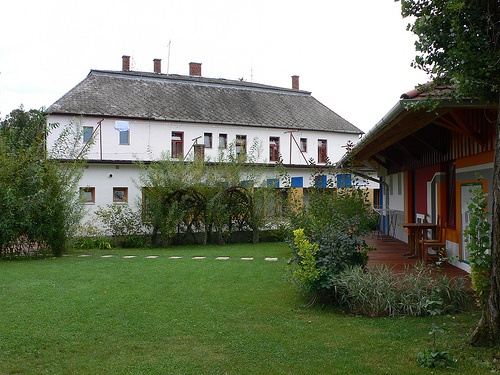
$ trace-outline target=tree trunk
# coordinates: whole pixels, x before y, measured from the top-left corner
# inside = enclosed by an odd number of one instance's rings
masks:
[[[499,106],[497,114],[496,131],[496,143],[495,148],[492,195],[492,216],[491,249],[492,261],[490,269],[490,291],[487,305],[482,307],[482,315],[475,330],[468,340],[470,344],[478,346],[491,346],[500,344],[500,253],[500,155],[500,97],[499,99]]]
[[[158,240],[157,235],[158,237],[158,231],[159,229],[157,225],[154,225],[153,228],[151,239],[151,243],[154,245],[156,245]]]
[[[252,239],[253,244],[259,244],[260,238],[259,230],[258,227],[255,226],[253,229],[253,241]]]
[[[252,243],[254,244],[258,244],[260,240],[259,227],[256,218],[255,209],[257,209],[253,206],[256,200],[252,200],[251,215],[252,235]]]
[[[207,219],[205,216],[204,221],[205,225],[204,226],[204,239],[203,243],[205,247],[209,242],[210,240],[209,236],[209,233],[211,233],[212,227],[212,226],[207,224]]]

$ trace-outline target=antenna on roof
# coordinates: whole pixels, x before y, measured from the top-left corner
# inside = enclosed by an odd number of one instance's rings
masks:
[[[167,66],[167,74],[169,74],[169,70],[170,54],[171,44],[171,40],[169,40],[168,45],[168,51]]]
[[[129,70],[135,70],[136,68],[136,63],[134,57],[134,55],[132,55],[131,60],[131,69]]]

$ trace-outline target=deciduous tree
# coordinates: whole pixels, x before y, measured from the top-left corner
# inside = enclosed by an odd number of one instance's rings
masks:
[[[417,37],[415,44],[417,55],[412,65],[430,74],[434,85],[445,84],[450,85],[453,89],[450,95],[457,100],[477,100],[497,104],[500,108],[500,1],[496,0],[401,0],[402,17],[408,17],[412,20],[408,27]],[[491,287],[489,296],[476,330],[470,339],[472,344],[481,345],[500,344],[500,149],[500,112],[496,122],[496,143],[493,181],[492,238]]]
[[[13,111],[0,125],[0,213],[0,256],[24,254],[31,255],[41,252],[50,252],[55,256],[61,255],[65,247],[67,237],[80,220],[81,212],[76,185],[81,175],[81,158],[74,154],[81,144],[81,133],[77,133],[80,128],[74,122],[64,129],[51,153],[46,150],[45,139],[51,128],[57,125],[47,125],[44,111],[34,110],[26,111],[22,108]],[[63,158],[67,162],[60,162]]]
[[[268,171],[265,165],[259,163],[259,145],[255,141],[248,153],[236,155],[234,145],[230,145],[227,154],[221,151],[215,160],[206,160],[199,158],[188,160],[173,159],[167,154],[149,164],[140,163],[142,170],[141,185],[145,187],[146,211],[153,228],[152,242],[157,242],[159,234],[164,242],[170,241],[176,235],[187,235],[205,231],[204,243],[209,242],[211,234],[216,233],[220,244],[235,231],[252,231],[254,244],[259,241],[259,229],[267,223],[270,207],[274,204],[275,187],[267,184],[267,179],[276,176],[276,170]]]

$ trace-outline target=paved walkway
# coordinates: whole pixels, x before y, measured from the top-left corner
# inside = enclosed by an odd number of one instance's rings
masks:
[[[220,260],[229,260],[232,258],[228,256],[207,257],[205,256],[195,256],[191,257],[177,256],[173,256],[163,257],[156,255],[139,256],[133,255],[126,255],[120,256],[118,255],[109,254],[100,256],[102,258],[107,258],[120,257],[124,259],[142,258],[147,259],[165,258],[172,259],[183,259],[183,258],[195,260],[211,259]],[[257,258],[251,257],[233,257],[234,259],[238,259],[244,261],[260,260],[269,261],[278,261],[278,258],[274,257]],[[91,254],[82,254],[77,257],[91,257]]]

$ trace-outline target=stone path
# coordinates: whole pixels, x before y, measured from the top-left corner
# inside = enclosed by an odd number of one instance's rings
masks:
[[[168,256],[167,259],[181,259],[185,258],[188,259],[197,260],[212,259],[208,257],[204,256],[195,256],[191,257],[177,256]],[[119,256],[111,254],[108,254],[100,256],[102,258],[106,258],[121,257],[124,259],[128,259],[139,258],[138,256],[134,255],[129,255]],[[255,259],[254,257],[234,257],[237,259],[244,261],[251,261]],[[157,255],[148,255],[140,258],[149,259],[163,258]],[[232,258],[228,256],[218,256],[213,259],[218,260],[229,260]],[[266,257],[262,259],[265,261],[278,261],[278,258],[274,257]],[[77,257],[91,257],[91,254],[82,254]]]

